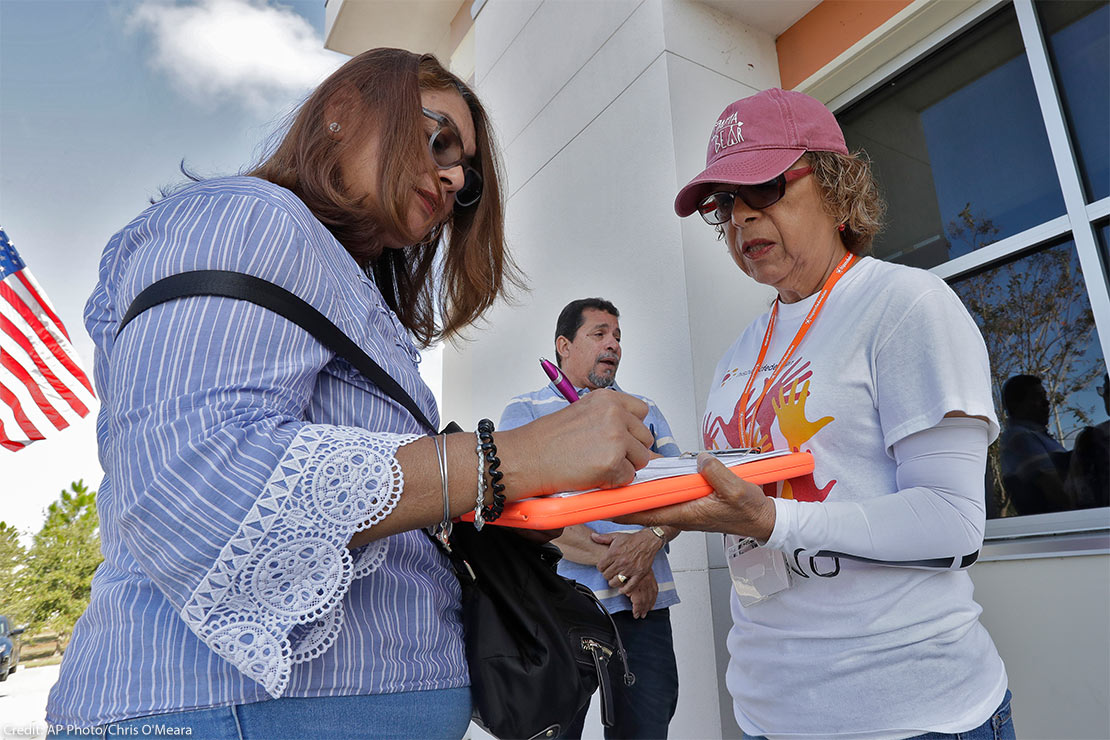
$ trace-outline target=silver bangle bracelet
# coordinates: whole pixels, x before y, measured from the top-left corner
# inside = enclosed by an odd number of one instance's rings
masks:
[[[486,462],[478,432],[475,432],[477,440],[476,452],[478,460],[477,467],[478,478],[477,483],[476,506],[474,510],[474,525],[476,530],[480,532],[485,523],[485,520],[482,512],[484,505],[484,496],[486,488],[485,471]]]
[[[450,513],[450,504],[446,452],[446,435],[438,435],[433,437],[433,443],[435,447],[440,476],[443,504],[443,521],[434,528],[434,534],[444,540],[449,536],[451,530]],[[440,436],[443,436],[443,445],[441,451],[440,442]]]
[[[443,523],[446,524],[450,521],[450,504],[448,478],[448,469],[446,455],[446,435],[438,435],[432,439],[436,447],[437,458],[439,467],[441,482],[443,506]],[[442,436],[442,451],[439,443]]]

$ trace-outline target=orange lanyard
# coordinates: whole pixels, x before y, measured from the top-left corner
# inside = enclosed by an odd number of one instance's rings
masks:
[[[857,255],[848,252],[829,276],[818,295],[816,300],[790,343],[771,376],[765,381],[763,390],[753,406],[750,423],[745,423],[744,418],[756,375],[762,366],[771,343],[780,300],[775,301],[759,354],[740,399],[740,420],[741,446],[756,447],[756,413],[763,402],[766,395],[800,344],[821,311],[834,286],[844,274],[858,259]]]

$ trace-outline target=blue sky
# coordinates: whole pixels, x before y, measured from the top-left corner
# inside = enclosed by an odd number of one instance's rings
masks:
[[[92,370],[93,349],[81,322],[84,303],[94,286],[100,254],[110,236],[143,210],[161,186],[179,183],[178,162],[203,175],[232,173],[255,160],[269,135],[314,85],[347,58],[323,49],[324,0],[305,0],[279,3],[244,0],[0,0],[0,222],[67,327],[87,372]],[[0,448],[0,518],[29,534],[39,529],[46,508],[71,481],[82,478],[95,489],[102,474],[96,457],[95,421],[92,415],[80,424],[15,454]]]

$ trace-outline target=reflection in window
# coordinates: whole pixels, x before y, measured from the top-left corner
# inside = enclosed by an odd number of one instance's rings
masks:
[[[987,475],[987,509],[989,518],[1108,506],[1110,486],[1106,478],[1110,467],[1106,445],[1107,420],[1105,362],[1100,350],[1094,321],[1073,241],[1068,241],[952,281],[952,288],[958,293],[982,332],[990,357],[995,404],[1004,433],[990,448]],[[972,220],[969,229],[979,226]]]
[[[885,260],[929,268],[1064,214],[1064,204],[1014,10],[1008,6],[838,117],[851,150],[862,148],[870,157],[888,205],[888,229],[875,241],[874,255]]]
[[[1061,98],[1079,163],[1085,191],[1089,202],[1110,196],[1110,76],[1110,4],[1104,1],[1069,0],[1036,3]]]

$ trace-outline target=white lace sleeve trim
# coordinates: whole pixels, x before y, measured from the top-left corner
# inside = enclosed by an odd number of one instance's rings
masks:
[[[181,614],[191,630],[215,652],[265,688],[272,697],[280,697],[288,684],[292,665],[319,657],[333,645],[344,619],[341,602],[353,579],[370,574],[384,561],[389,541],[380,539],[352,554],[346,546],[353,534],[384,519],[395,507],[403,487],[403,474],[395,455],[398,448],[421,437],[409,434],[373,433],[351,427],[308,425],[300,430],[280,461],[255,504],[187,602]]]

